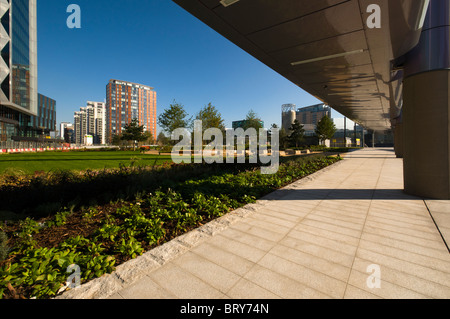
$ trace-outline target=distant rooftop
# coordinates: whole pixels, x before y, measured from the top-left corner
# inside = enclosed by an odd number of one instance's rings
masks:
[[[316,112],[327,111],[331,111],[331,108],[326,104],[322,104],[319,104],[306,107],[300,108],[297,109],[297,112]]]
[[[136,86],[141,88],[146,89],[154,90],[154,88],[147,85],[145,85],[137,83],[127,81],[112,79],[108,82],[111,83],[112,83],[120,85]]]

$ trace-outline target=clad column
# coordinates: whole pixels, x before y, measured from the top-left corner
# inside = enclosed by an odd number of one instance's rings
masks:
[[[403,158],[403,124],[402,113],[400,113],[400,115],[395,119],[393,129],[394,127],[394,147],[395,153],[397,158]]]
[[[406,192],[418,196],[439,199],[450,199],[450,99],[449,95],[450,71],[450,0],[431,0],[420,41],[418,46],[408,54],[405,66],[403,118],[404,183]]]

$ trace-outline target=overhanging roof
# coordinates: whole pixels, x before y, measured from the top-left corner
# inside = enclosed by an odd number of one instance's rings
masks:
[[[401,107],[402,85],[402,72],[395,67],[401,57],[417,45],[420,36],[424,12],[428,5],[428,0],[256,0],[241,0],[227,7],[223,6],[219,0],[172,0],[176,3],[253,56],[295,84],[346,116],[369,129],[376,130],[391,129],[391,120],[399,115]],[[371,13],[366,10],[372,4],[378,4],[381,9],[381,28],[369,29],[366,23]]]

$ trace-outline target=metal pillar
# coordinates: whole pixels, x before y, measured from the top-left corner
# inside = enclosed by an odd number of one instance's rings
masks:
[[[406,192],[423,197],[438,199],[450,199],[450,97],[449,93],[450,79],[450,0],[431,0],[419,45],[406,56],[404,84],[403,123],[404,183]]]

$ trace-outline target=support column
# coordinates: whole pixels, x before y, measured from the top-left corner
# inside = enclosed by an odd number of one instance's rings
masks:
[[[397,123],[394,129],[394,145],[395,153],[397,158],[403,158],[403,124],[401,123]]]
[[[418,196],[436,199],[450,199],[450,91],[450,0],[431,0],[426,20],[419,45],[407,57],[405,67],[403,117],[404,163],[404,183],[406,192]]]

